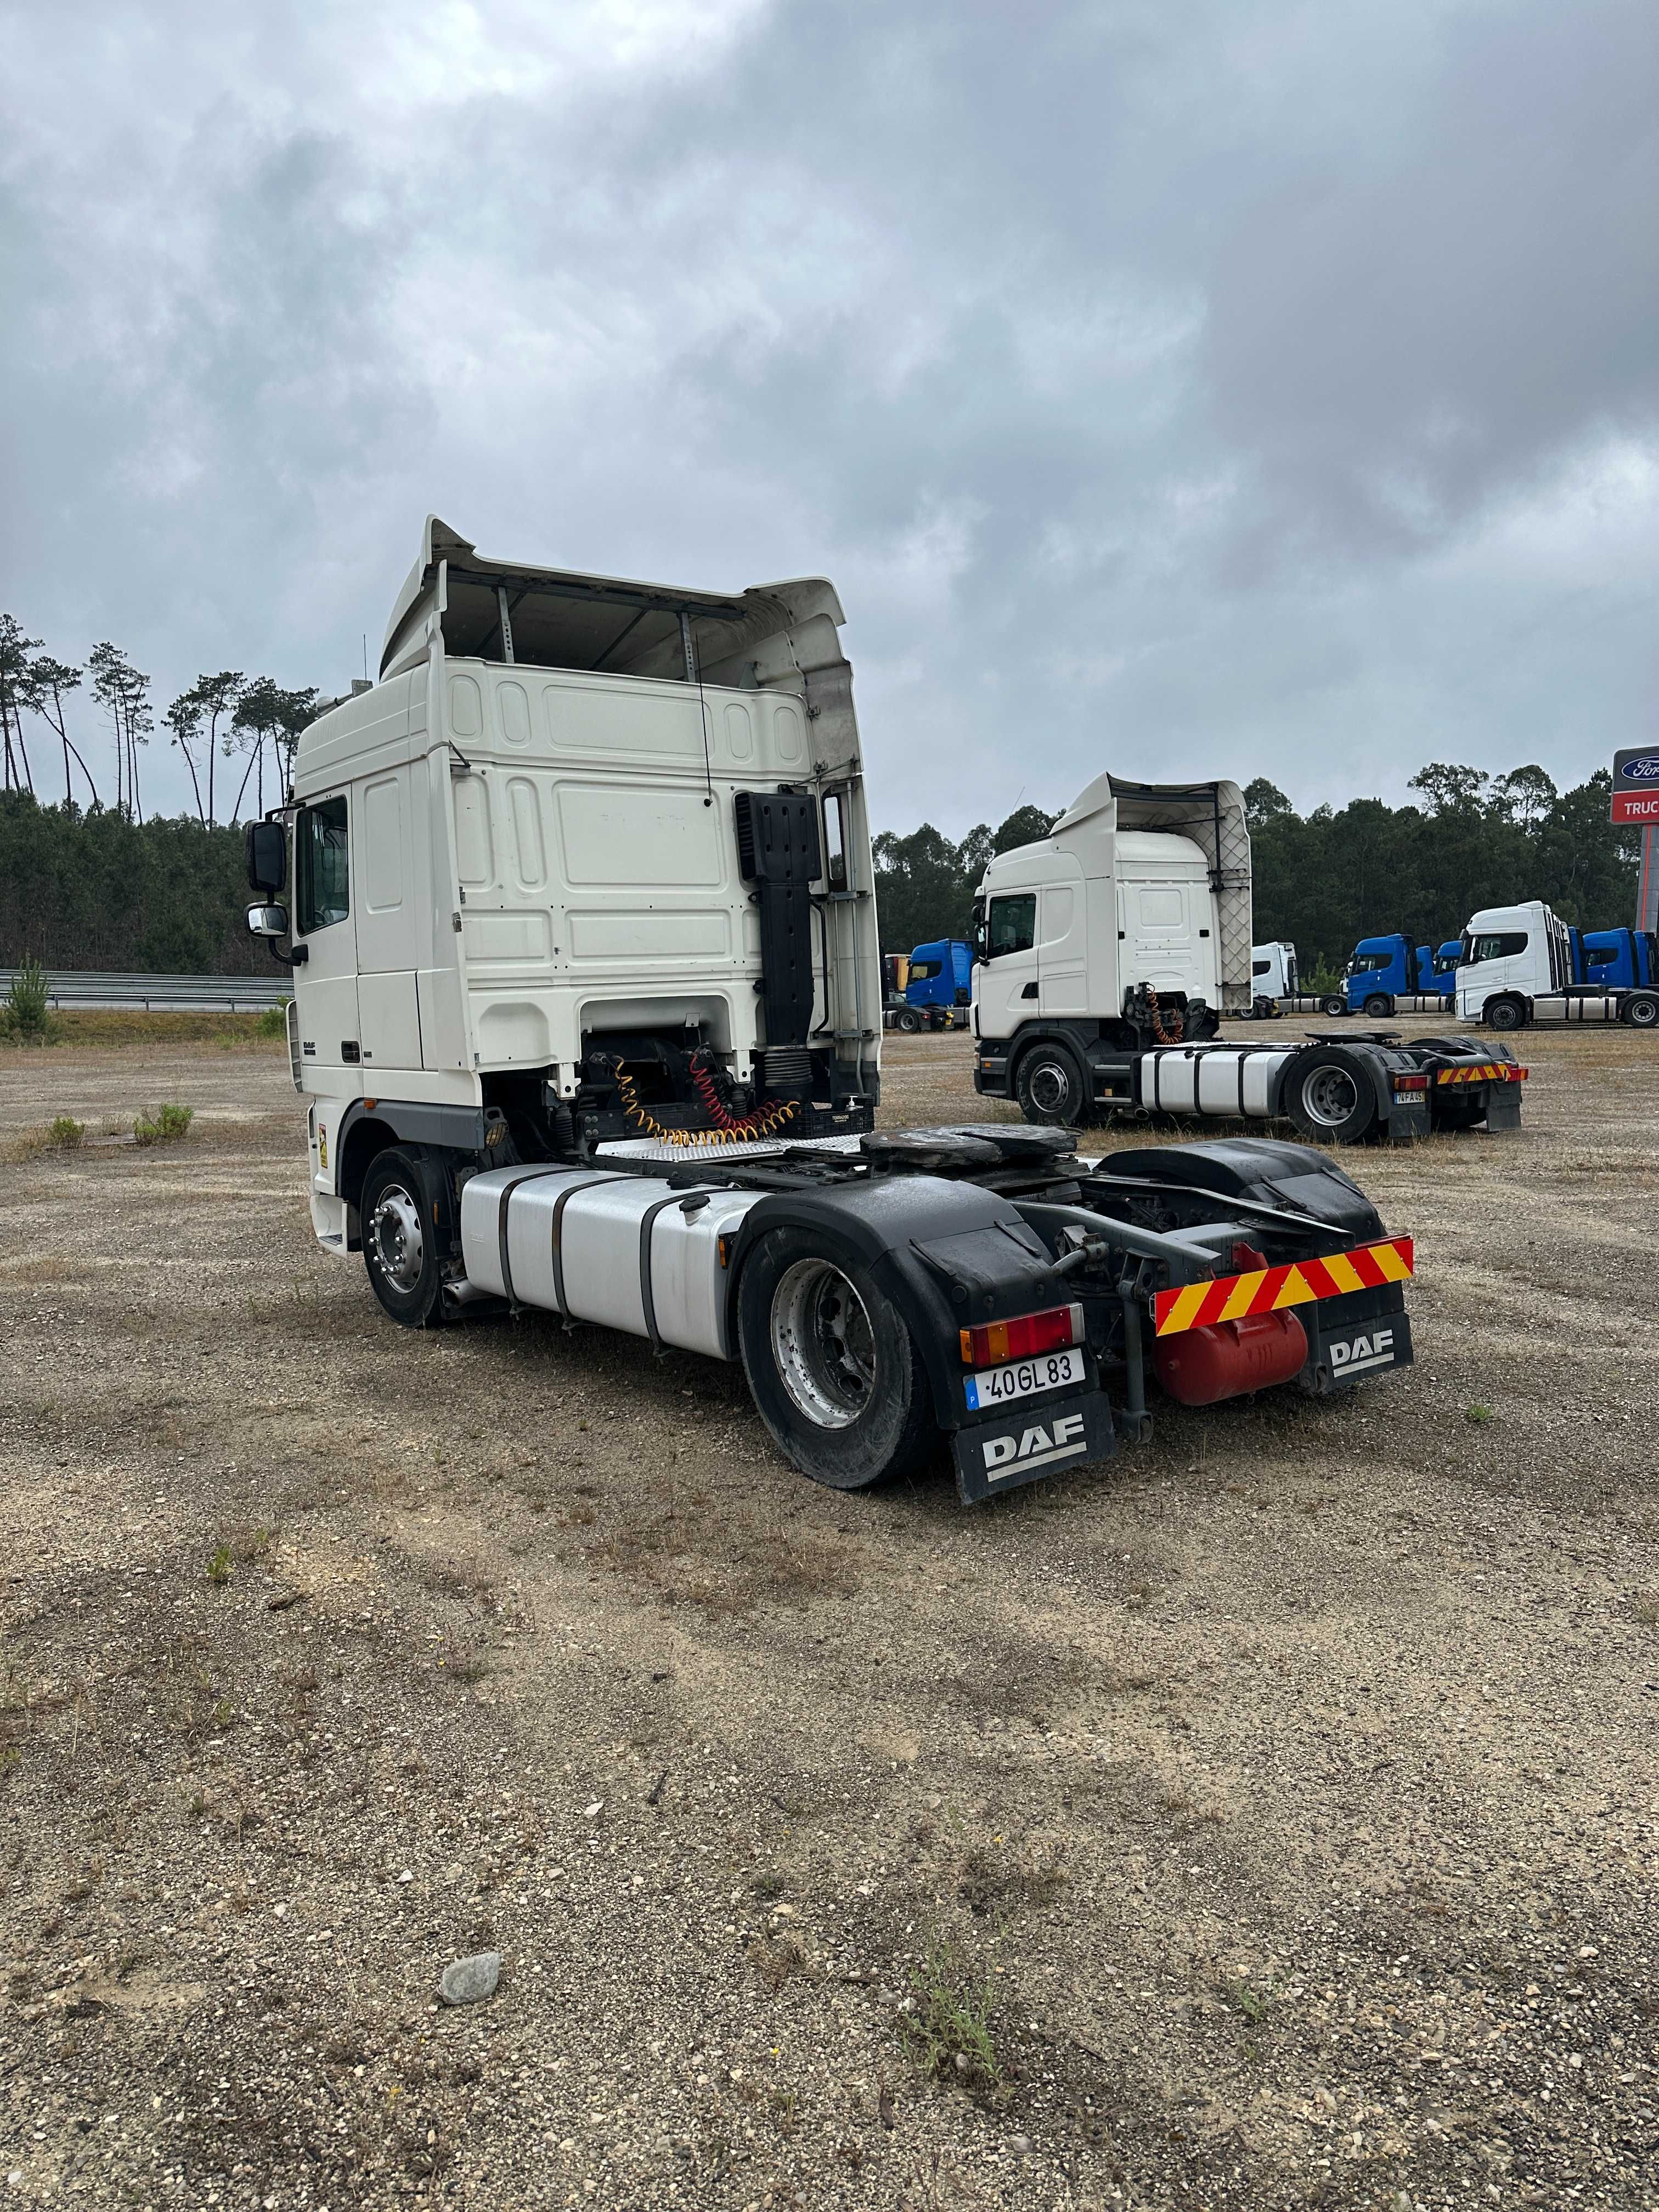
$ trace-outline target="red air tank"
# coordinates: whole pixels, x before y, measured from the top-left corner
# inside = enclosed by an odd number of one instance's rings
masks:
[[[1287,1310],[1203,1326],[1154,1341],[1154,1370],[1159,1384],[1169,1395],[1186,1406],[1202,1406],[1274,1387],[1293,1379],[1307,1360],[1307,1336],[1297,1313]]]

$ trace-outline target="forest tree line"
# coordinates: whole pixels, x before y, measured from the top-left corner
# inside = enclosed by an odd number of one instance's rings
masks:
[[[1432,763],[1411,781],[1420,803],[1394,808],[1370,798],[1299,815],[1283,793],[1262,778],[1245,788],[1254,847],[1255,937],[1296,943],[1304,977],[1340,970],[1359,937],[1400,931],[1431,945],[1455,934],[1477,908],[1541,896],[1571,923],[1619,927],[1632,918],[1638,839],[1609,823],[1610,776],[1605,770],[1565,793],[1535,766],[1493,779],[1466,767]],[[240,974],[270,972],[269,955],[246,934],[242,836],[205,813],[139,820],[136,804],[43,803],[26,788],[0,792],[0,967],[37,957],[48,968]],[[1030,805],[956,842],[927,823],[905,836],[883,831],[873,842],[882,946],[890,951],[968,932],[973,894],[990,854],[1042,837],[1058,817]]]

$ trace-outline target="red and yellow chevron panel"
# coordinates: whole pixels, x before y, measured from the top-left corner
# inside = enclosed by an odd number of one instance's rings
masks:
[[[1509,1063],[1486,1063],[1443,1068],[1437,1073],[1436,1081],[1440,1085],[1490,1081],[1525,1081],[1528,1072],[1526,1068]]]
[[[1154,1297],[1155,1334],[1159,1337],[1410,1279],[1414,1273],[1414,1240],[1401,1237],[1321,1258],[1218,1279],[1158,1292]]]

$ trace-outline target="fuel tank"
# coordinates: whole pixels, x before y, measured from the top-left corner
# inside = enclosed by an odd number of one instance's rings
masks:
[[[758,1194],[720,1189],[686,1192],[657,1178],[607,1171],[598,1163],[592,1168],[511,1167],[476,1175],[464,1186],[461,1205],[461,1241],[467,1281],[485,1292],[711,1356],[732,1358],[720,1238],[735,1233]]]

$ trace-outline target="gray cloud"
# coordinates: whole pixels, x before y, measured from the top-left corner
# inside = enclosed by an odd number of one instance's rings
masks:
[[[1304,802],[1374,790],[1395,798],[1422,759],[1458,756],[1498,769],[1533,757],[1575,781],[1652,723],[1656,677],[1646,616],[1659,538],[1654,231],[1659,18],[1626,0],[1318,8],[1292,0],[1036,8],[945,0],[823,7],[759,0],[589,0],[556,10],[250,6],[152,14],[94,3],[67,18],[20,13],[0,193],[10,317],[0,341],[10,498],[0,599],[69,658],[113,635],[171,690],[227,661],[331,687],[356,672],[432,506],[493,552],[719,586],[822,569],[842,592],[879,820],[963,828],[1028,796],[1060,804],[1096,771],[1269,774]],[[157,741],[151,801],[182,801]]]

